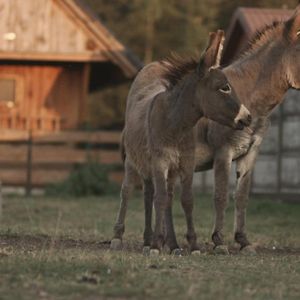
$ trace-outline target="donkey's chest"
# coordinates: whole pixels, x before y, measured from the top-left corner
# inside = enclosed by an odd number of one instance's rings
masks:
[[[235,160],[244,155],[249,151],[251,145],[250,140],[249,142],[237,145],[238,146],[233,147],[233,160]]]
[[[182,155],[182,153],[178,147],[174,147],[170,146],[171,147],[163,147],[163,149],[161,151],[161,158],[166,164],[170,168],[178,168],[180,164],[180,159]]]
[[[253,141],[253,138],[251,134],[244,131],[239,131],[241,132],[236,131],[230,138],[229,141],[228,145],[229,144],[232,151],[233,159],[234,160],[246,154],[249,150]]]

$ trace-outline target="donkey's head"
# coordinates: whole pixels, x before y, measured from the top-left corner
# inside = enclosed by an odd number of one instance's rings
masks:
[[[245,106],[240,103],[233,88],[229,83],[225,75],[221,69],[219,69],[219,65],[224,39],[224,32],[218,29],[217,33],[210,33],[210,40],[208,46],[202,56],[198,65],[197,71],[199,78],[197,84],[196,97],[200,104],[201,110],[204,116],[224,125],[237,129],[242,129],[246,126],[249,126],[251,122],[251,117],[250,113]]]
[[[299,4],[292,17],[282,25],[284,26],[283,31],[282,43],[284,50],[283,57],[283,61],[287,79],[290,86],[297,89],[300,89],[300,71],[299,73],[300,67],[300,6]]]

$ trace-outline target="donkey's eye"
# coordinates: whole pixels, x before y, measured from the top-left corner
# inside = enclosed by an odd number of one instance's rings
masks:
[[[231,93],[231,88],[229,84],[227,84],[218,90],[220,91],[220,92],[228,94]]]

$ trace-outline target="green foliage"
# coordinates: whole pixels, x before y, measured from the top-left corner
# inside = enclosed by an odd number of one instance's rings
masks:
[[[70,174],[68,178],[62,182],[49,185],[46,189],[46,195],[51,196],[78,197],[90,196],[95,195],[105,195],[114,192],[118,189],[116,185],[110,181],[108,175],[109,167],[96,163],[89,162],[85,164],[78,167],[72,172]]]
[[[112,87],[108,87],[100,91],[92,93],[89,98],[89,123],[92,128],[109,128],[120,129],[123,127],[124,119],[124,115],[126,103],[126,99],[129,87],[129,83],[126,83],[121,85]]]

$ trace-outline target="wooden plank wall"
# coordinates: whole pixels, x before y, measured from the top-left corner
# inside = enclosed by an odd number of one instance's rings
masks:
[[[32,166],[31,170],[32,182],[32,187],[42,187],[50,183],[58,182],[64,180],[76,166],[87,163],[88,159],[92,161],[107,165],[113,165],[117,168],[110,173],[110,179],[120,183],[123,176],[122,167],[122,163],[119,151],[120,132],[99,131],[95,132],[84,132],[74,131],[72,132],[64,132],[48,135],[33,135],[32,142]],[[29,134],[25,132],[15,131],[16,132],[9,131],[0,133],[0,180],[4,186],[25,186],[27,181],[28,167],[28,148]]]
[[[83,108],[86,104],[86,100],[88,77],[88,64],[80,64],[42,65],[39,64],[19,65],[8,64],[2,63],[0,67],[0,78],[15,78],[17,86],[17,96],[15,106],[0,115],[0,121],[3,119],[2,125],[0,124],[1,128],[6,127],[5,118],[16,118],[19,122],[11,122],[12,129],[25,129],[44,130],[53,131],[63,129],[70,129],[78,127],[80,122],[84,121],[84,110]],[[55,126],[54,122],[58,122]]]
[[[56,53],[92,53],[89,48],[90,41],[83,30],[76,25],[66,13],[51,0],[0,0],[0,11],[1,15],[0,22],[0,49],[4,51],[29,52]]]

